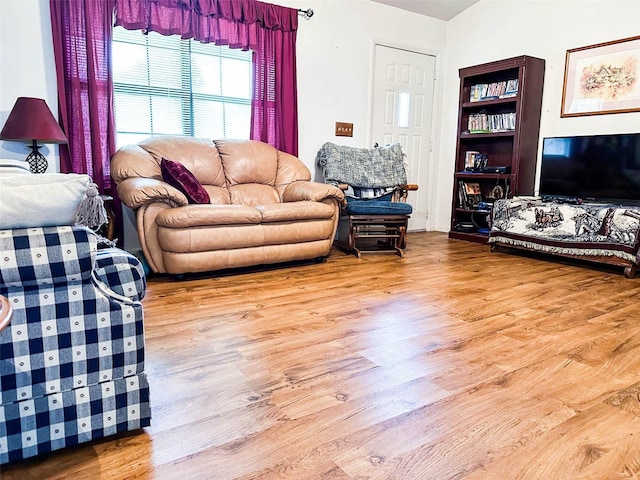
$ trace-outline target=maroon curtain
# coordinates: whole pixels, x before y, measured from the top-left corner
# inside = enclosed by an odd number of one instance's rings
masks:
[[[253,51],[253,83],[251,133],[251,138],[268,143],[281,150],[297,156],[298,152],[298,143],[297,96],[295,50],[296,32],[283,32],[279,30],[270,30],[262,29],[258,34],[260,48]]]
[[[100,192],[114,196],[113,210],[116,215],[115,231],[118,238],[122,238],[122,227],[121,210],[110,175],[110,157],[115,151],[115,127],[113,107],[113,83],[110,63],[113,16],[115,0],[50,1],[54,52],[56,67],[59,111],[59,120],[68,140],[68,145],[60,145],[60,168],[62,172],[87,173],[99,187]]]
[[[61,171],[90,174],[102,192],[110,188],[109,160],[115,149],[115,137],[112,93],[113,89],[110,62],[114,0],[92,0],[63,2],[51,0],[50,4],[57,79],[60,121],[69,141],[68,146],[60,145]]]
[[[252,105],[251,138],[269,143],[280,150],[296,155],[298,151],[296,67],[295,45],[298,22],[297,10],[250,0],[116,0],[116,24],[128,29],[137,29],[156,32],[165,35],[178,34],[184,39],[191,38],[205,43],[209,42],[253,51],[254,83]]]

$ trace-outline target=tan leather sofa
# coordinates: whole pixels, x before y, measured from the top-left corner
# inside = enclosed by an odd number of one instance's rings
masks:
[[[329,255],[336,230],[340,203],[345,199],[342,191],[334,186],[310,181],[310,172],[298,158],[257,141],[210,140],[201,138],[173,136],[147,138],[138,144],[121,148],[111,159],[111,174],[117,185],[117,193],[122,202],[135,211],[140,244],[151,269],[158,273],[180,274],[325,257]],[[190,204],[183,192],[163,181],[160,165],[162,158],[181,163],[192,173],[209,194],[211,204]]]

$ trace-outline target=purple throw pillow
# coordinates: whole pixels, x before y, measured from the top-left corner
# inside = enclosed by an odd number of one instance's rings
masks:
[[[197,204],[210,204],[210,198],[207,192],[202,185],[188,169],[183,165],[174,161],[162,158],[160,166],[163,180],[184,193],[190,203]]]

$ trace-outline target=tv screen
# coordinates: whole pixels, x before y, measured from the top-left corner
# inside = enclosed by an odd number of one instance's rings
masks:
[[[603,202],[634,205],[640,204],[640,132],[631,134],[617,134],[543,138],[543,145],[539,192],[540,196],[559,197],[574,197],[584,201]]]

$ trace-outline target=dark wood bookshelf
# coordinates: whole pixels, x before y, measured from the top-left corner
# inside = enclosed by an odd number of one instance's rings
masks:
[[[460,139],[477,139],[497,137],[510,137],[515,135],[515,131],[503,131],[499,132],[474,133],[464,132],[460,134]]]
[[[476,232],[458,231],[455,226],[471,222],[479,228],[487,228],[490,211],[480,210],[461,204],[460,193],[460,182],[479,184],[483,201],[490,204],[496,199],[491,197],[496,185],[500,186],[507,197],[518,195],[533,195],[534,190],[545,65],[544,59],[527,56],[521,56],[459,69],[460,85],[458,122],[454,180],[452,200],[450,238],[486,243],[489,234]],[[480,114],[499,116],[506,114],[515,114],[515,125],[514,129],[476,133],[470,133],[469,116]],[[506,98],[493,98],[470,101],[472,88],[478,85],[505,82],[518,79],[517,95]],[[486,173],[465,171],[465,153],[474,151],[487,156],[487,167],[508,167],[508,173]]]
[[[483,100],[475,102],[471,102],[467,101],[462,103],[463,108],[477,109],[479,110],[483,108],[487,105],[493,105],[513,103],[517,103],[516,97],[511,97],[509,98],[499,99],[495,99]]]
[[[457,172],[453,175],[458,179],[480,180],[495,179],[506,179],[511,180],[513,176],[509,173],[505,174],[493,173],[465,172]]]
[[[474,232],[460,232],[451,230],[449,233],[449,238],[474,242],[479,243],[487,243],[488,235],[480,233]]]

